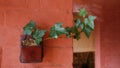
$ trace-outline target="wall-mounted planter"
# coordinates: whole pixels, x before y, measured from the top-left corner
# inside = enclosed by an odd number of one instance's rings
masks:
[[[32,46],[24,46],[21,41],[21,43],[20,47],[21,45],[20,50],[21,50],[20,53],[20,62],[23,63],[29,63],[42,62],[43,58],[43,47],[42,42],[40,45]],[[20,41],[24,40],[25,36],[22,36],[22,40]]]

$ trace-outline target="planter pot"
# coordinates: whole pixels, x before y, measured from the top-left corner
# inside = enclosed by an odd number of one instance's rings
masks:
[[[22,45],[22,42],[21,42],[20,51],[21,49],[20,54],[20,62],[23,63],[29,63],[42,62],[43,58],[43,47],[42,42],[40,45],[32,46],[26,46]],[[22,36],[22,40],[20,41],[24,40],[25,38],[25,36]]]

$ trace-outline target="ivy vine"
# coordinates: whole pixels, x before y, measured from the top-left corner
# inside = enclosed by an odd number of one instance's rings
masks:
[[[61,25],[64,23],[60,22],[59,22],[54,25],[50,28],[50,31],[49,38],[54,38],[56,39],[57,37],[58,39],[61,34],[65,34],[67,38],[70,38],[71,37],[78,40],[80,39],[80,35],[83,31],[88,38],[89,38],[91,33],[91,31],[93,31],[95,26],[94,23],[95,18],[96,20],[96,16],[90,15],[88,15],[88,13],[85,8],[81,8],[79,11],[78,16],[81,17],[74,20],[74,25],[71,27],[65,27],[65,28]],[[36,41],[34,42],[31,42],[34,43],[33,45],[39,45],[43,40],[43,36],[45,35],[46,31],[47,30],[42,30],[38,29],[35,22],[31,21],[26,25],[25,26],[23,29],[24,31],[23,30],[24,35],[27,35],[32,36],[32,41]],[[24,45],[31,45],[31,43],[30,41],[30,44],[26,44],[26,41],[24,41]]]

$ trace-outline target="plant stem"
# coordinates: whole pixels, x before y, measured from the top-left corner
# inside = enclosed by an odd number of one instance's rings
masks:
[[[44,41],[51,39],[57,39],[55,38],[48,37],[43,40]],[[67,38],[65,37],[57,37],[60,38]],[[72,37],[72,36],[71,35],[71,37]]]
[[[45,41],[51,39],[53,39],[49,37],[47,38],[46,38],[42,41]]]
[[[82,30],[79,32],[82,33],[84,31]]]

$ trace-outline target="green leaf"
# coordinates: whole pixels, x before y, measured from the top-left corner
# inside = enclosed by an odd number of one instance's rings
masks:
[[[66,36],[69,38],[71,34],[71,33],[75,35],[73,36],[75,40],[76,39],[79,40],[80,38],[80,32],[79,32],[77,27],[75,26],[71,27],[66,27],[66,29],[69,34]]]
[[[75,39],[79,40],[80,38],[80,32],[79,32],[77,27],[72,27],[71,29],[71,33],[74,34],[75,34],[74,39]]]
[[[35,22],[31,21],[22,29],[26,30],[24,29],[32,28],[36,26]]]
[[[65,28],[68,33],[67,35],[66,33],[67,38],[70,38],[71,28],[69,27],[67,27]]]
[[[84,24],[79,20],[81,19],[76,19],[75,22],[75,27],[83,29],[84,28]]]
[[[39,30],[39,36],[42,37],[45,35],[46,30]]]
[[[42,30],[36,29],[34,33],[33,32],[33,37],[38,45],[39,45],[39,44],[42,40],[42,39],[45,34],[46,30]]]
[[[62,27],[62,23],[57,23],[51,28],[50,33],[50,37],[54,38],[58,38],[59,35],[64,34],[68,34],[68,33],[65,28]]]
[[[35,38],[42,37],[45,35],[46,30],[42,30],[36,29],[34,33],[33,34],[34,39]]]
[[[94,29],[94,21],[96,18],[96,17],[91,15],[89,16],[87,17],[89,18],[85,18],[85,25],[88,25],[93,31]]]
[[[86,27],[83,29],[83,31],[88,38],[90,37],[91,29],[92,28]]]
[[[24,34],[31,35],[33,30],[36,26],[35,22],[31,21],[23,28],[24,30]]]
[[[35,39],[35,41],[37,44],[38,46],[42,40],[42,38],[37,38],[39,39]]]
[[[58,36],[56,32],[57,31],[51,31],[50,33],[50,37],[54,38],[58,38]]]
[[[78,27],[79,27],[80,23],[81,23],[80,19],[77,19],[73,22],[75,22],[75,26]]]
[[[29,35],[33,34],[32,33],[32,29],[25,29],[23,33]]]
[[[85,8],[81,8],[79,14],[77,15],[84,17],[86,17],[87,13],[88,13]]]

